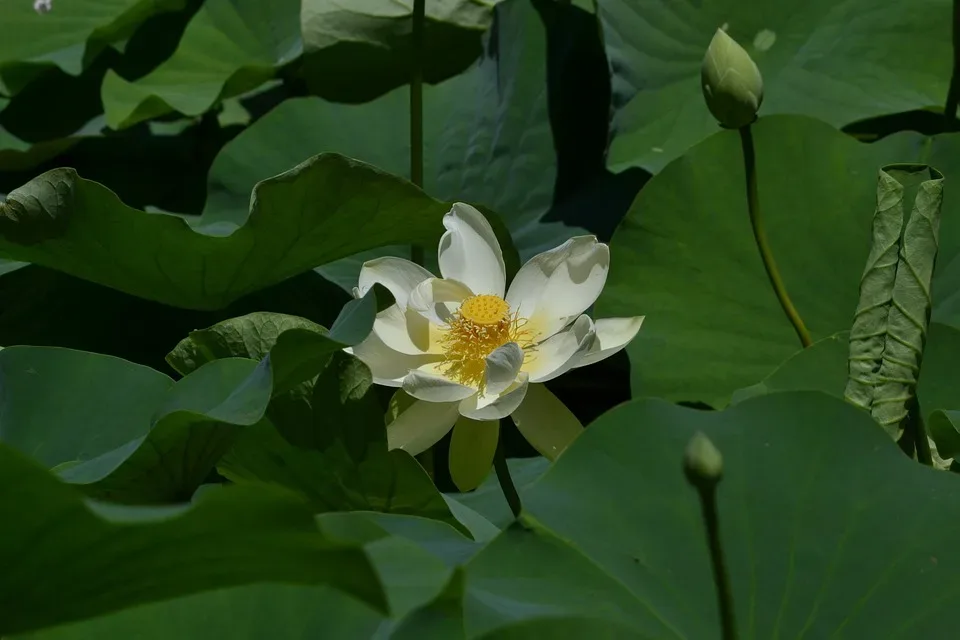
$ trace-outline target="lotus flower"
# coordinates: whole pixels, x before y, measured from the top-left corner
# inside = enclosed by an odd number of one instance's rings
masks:
[[[499,435],[498,420],[510,415],[522,434],[543,456],[554,460],[583,429],[578,420],[544,384],[573,368],[598,362],[623,349],[639,331],[643,317],[601,319],[595,322],[583,312],[594,303],[606,282],[610,249],[593,236],[577,236],[525,263],[507,290],[505,267],[501,249],[490,224],[474,207],[457,202],[442,220],[446,231],[439,243],[438,261],[442,279],[410,261],[389,256],[364,263],[354,295],[362,296],[378,282],[392,293],[395,303],[378,314],[369,338],[349,351],[368,365],[377,384],[401,388],[410,396],[400,403],[402,409],[387,427],[388,445],[416,455],[428,449],[453,428],[449,464],[453,481],[464,491],[477,487],[490,470]]]

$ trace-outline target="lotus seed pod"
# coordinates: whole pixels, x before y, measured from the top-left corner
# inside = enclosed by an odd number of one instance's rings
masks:
[[[689,482],[697,487],[713,485],[719,481],[722,475],[723,467],[722,455],[709,438],[701,432],[697,432],[686,446],[684,458],[684,470]]]
[[[702,62],[701,73],[702,90],[708,108],[721,125],[730,128],[739,128],[752,123],[755,119],[763,98],[763,80],[758,68],[747,52],[722,29],[718,29],[709,46]]]

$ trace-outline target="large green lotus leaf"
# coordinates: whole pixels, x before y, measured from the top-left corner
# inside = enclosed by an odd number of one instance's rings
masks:
[[[112,70],[104,77],[101,93],[107,124],[116,130],[174,111],[190,116],[201,115],[219,101],[254,89],[273,78],[278,68],[294,60],[301,54],[303,46],[299,31],[300,2],[296,0],[207,0],[190,22],[174,54],[152,72],[130,83]]]
[[[0,376],[3,392],[0,397],[0,440],[50,468],[69,462],[90,460],[119,447],[146,433],[157,410],[164,402],[174,385],[173,380],[160,372],[113,357],[61,348],[13,346],[0,350]]]
[[[497,21],[487,37],[484,57],[464,74],[437,85],[424,87],[424,190],[433,196],[448,201],[460,200],[487,206],[503,218],[523,259],[552,246],[579,232],[557,223],[545,225],[538,222],[551,205],[557,168],[547,105],[546,37],[543,23],[529,0],[516,0],[497,7]],[[396,175],[409,176],[409,99],[406,87],[391,92],[370,103],[358,105],[337,104],[317,98],[297,98],[285,101],[223,147],[211,167],[205,217],[237,224],[247,216],[250,189],[258,182],[281,172],[319,152],[336,151],[365,161]],[[354,282],[365,255],[321,267],[319,272],[349,288]]]
[[[707,0],[695,4],[669,0],[597,0],[605,45],[612,69],[615,112],[608,164],[614,171],[637,165],[655,172],[718,129],[703,100],[700,84],[700,63],[715,31],[722,27],[748,51],[764,76],[764,98],[760,114],[805,114],[840,127],[861,119],[944,104],[951,75],[951,3],[947,0],[877,3],[870,0],[852,0],[839,4],[833,0]]]
[[[205,329],[193,331],[167,355],[167,363],[180,373],[186,375],[206,364],[224,358],[269,359],[273,395],[285,393],[312,379],[325,368],[331,354],[360,343],[369,335],[376,317],[376,293],[373,289],[361,298],[348,301],[328,331],[323,327],[303,318],[279,313],[259,312],[225,320]]]
[[[313,157],[291,170],[256,184],[242,227],[203,217],[189,222],[179,216],[139,211],[123,204],[112,192],[100,184],[80,178],[72,169],[53,169],[10,193],[0,207],[0,256],[46,266],[138,296],[181,307],[197,309],[219,309],[238,298],[323,264],[365,250],[399,242],[433,246],[443,229],[440,219],[450,206],[427,196],[408,182],[365,164],[334,153]]]
[[[150,508],[122,506],[91,502],[14,449],[0,443],[0,518],[4,523],[0,562],[4,568],[0,581],[0,599],[4,604],[0,630],[5,636],[90,617],[135,605],[211,589],[266,581],[299,584],[326,584],[347,592],[383,611],[386,603],[381,584],[366,552],[354,543],[332,540],[317,529],[311,509],[297,496],[281,489],[261,486],[214,488],[188,505]]]
[[[50,629],[14,636],[18,640],[85,640],[91,638],[137,638],[141,640],[208,640],[212,638],[230,638],[234,640],[301,640],[305,638],[324,637],[349,639],[373,637],[384,618],[369,607],[328,587],[273,584],[259,584],[205,592],[194,595],[134,607],[119,612]]]
[[[843,400],[848,377],[849,331],[844,331],[824,338],[794,353],[761,381],[753,385],[736,391],[730,399],[732,405],[756,396],[783,391],[816,390]]]
[[[819,391],[840,399],[844,398],[848,374],[849,342],[849,330],[821,339],[808,348],[796,352],[759,383],[733,393],[731,403],[738,403],[752,397],[776,392],[808,390]],[[942,410],[960,409],[960,396],[956,392],[954,373],[960,354],[960,330],[940,323],[930,323],[917,390],[917,394],[925,419],[929,420],[932,413]]]
[[[416,514],[457,525],[456,519],[422,467],[407,453],[400,451],[387,451],[385,445],[378,447],[375,442],[361,459],[354,460],[337,449],[320,451],[292,446],[272,425],[259,425],[248,430],[218,464],[218,471],[224,476],[237,483],[263,483],[276,484],[297,492],[306,498],[316,512],[332,512],[353,510],[374,511],[395,514]]]
[[[212,361],[224,358],[239,357],[259,360],[267,356],[276,344],[280,335],[290,330],[304,330],[323,336],[326,330],[312,321],[300,317],[268,312],[257,312],[240,317],[231,318],[210,327],[193,331],[176,346],[167,356],[168,363],[178,372],[185,375]],[[330,345],[331,352],[341,345]]]
[[[62,479],[80,486],[87,495],[122,502],[163,502],[190,497],[243,428],[260,421],[272,394],[271,369],[252,360],[234,358],[210,363],[175,383],[162,373],[112,357],[60,348],[16,346],[0,350],[0,370],[4,390],[0,403],[0,440],[59,472]]]
[[[425,471],[413,457],[401,450],[388,451],[382,411],[372,390],[370,371],[354,357],[336,353],[323,372],[304,391],[296,390],[275,399],[268,413],[269,422],[246,430],[218,464],[219,473],[235,482],[275,483],[296,491],[306,497],[317,512],[329,512],[357,510],[416,515],[442,520],[463,529]]]
[[[379,513],[326,513],[317,518],[321,530],[334,539],[362,543],[374,562],[386,591],[392,617],[381,626],[377,638],[434,637],[453,638],[462,637],[463,572],[461,567],[483,548],[482,544],[469,540],[448,524],[427,518]]]
[[[66,481],[77,485],[90,496],[115,502],[134,504],[148,504],[187,500],[204,481],[216,464],[238,438],[244,428],[250,428],[262,419],[271,397],[272,379],[270,366],[258,366],[257,361],[235,358],[210,363],[177,382],[156,412],[157,416],[150,424],[135,425],[145,434],[120,447],[89,460],[61,467],[59,476]],[[75,424],[74,428],[95,432],[97,423]]]
[[[960,455],[960,410],[960,397],[956,395],[955,373],[956,363],[960,355],[960,329],[932,322],[929,329],[917,390],[917,395],[928,434],[936,443],[936,451],[941,459],[949,459]],[[761,382],[734,393],[730,403],[737,403],[756,396],[783,391],[817,390],[844,400],[848,374],[849,330],[823,339],[794,354]]]
[[[102,96],[109,126],[120,129],[174,111],[191,116],[202,114],[221,100],[255,89],[303,54],[301,72],[313,92],[331,100],[355,102],[370,100],[410,82],[410,17],[413,1],[365,0],[347,3],[330,0],[280,0],[207,0],[190,23],[173,56],[148,75],[131,82],[110,71],[103,81]],[[481,37],[493,20],[493,9],[501,0],[442,0],[428,3],[424,79],[434,84],[462,72],[482,53]]]
[[[29,263],[0,259],[0,276],[2,276],[30,265]]]
[[[523,518],[467,563],[464,623],[468,638],[527,620],[533,632],[544,619],[576,618],[615,637],[654,638],[720,638],[719,617],[698,498],[682,474],[681,462],[687,442],[698,430],[708,434],[724,456],[723,479],[718,489],[720,533],[730,575],[740,637],[790,637],[911,638],[937,635],[945,615],[956,606],[960,575],[947,569],[960,559],[955,541],[960,529],[960,487],[955,477],[923,467],[905,457],[867,414],[842,401],[817,392],[792,392],[756,397],[722,412],[704,412],[650,399],[620,406],[596,421],[538,482],[525,491]]]
[[[301,22],[305,53],[303,71],[312,92],[332,100],[350,102],[368,101],[409,82],[412,65],[412,20],[413,0],[303,0]],[[425,3],[423,77],[426,82],[436,83],[463,72],[482,52],[481,37],[494,21],[494,8],[503,0],[432,0]]]
[[[941,171],[945,177],[939,243],[939,251],[932,293],[934,304],[931,320],[960,328],[960,213],[960,189],[951,186],[953,182],[947,182],[948,176],[956,179],[960,174],[960,134],[947,134],[930,137],[919,136],[912,133],[898,133],[879,143],[898,150],[900,155],[928,164]]]
[[[60,476],[67,481],[82,486],[88,495],[117,502],[132,503],[154,503],[189,498],[223,456],[239,441],[243,441],[243,431],[263,421],[271,401],[283,402],[307,381],[331,367],[328,363],[344,346],[357,343],[369,333],[376,313],[373,293],[347,304],[330,332],[297,328],[276,336],[267,354],[251,353],[261,361],[243,357],[217,357],[207,348],[212,360],[201,365],[172,386],[150,422],[134,426],[145,434],[97,457],[61,469]],[[419,476],[413,479],[417,497],[425,503],[433,502],[435,508],[452,519],[446,506],[423,472],[411,458],[410,462]],[[345,411],[333,416],[328,402],[324,404],[324,414],[358,428],[358,420],[365,416],[382,423],[380,409],[372,406],[364,413]],[[346,380],[355,394],[361,384],[355,374]],[[395,481],[389,484],[391,496],[402,492]],[[91,431],[89,424],[72,424],[73,429]],[[50,389],[45,393],[34,393],[34,397],[49,397]],[[361,364],[367,378],[370,372]]]
[[[440,638],[457,639],[465,637],[463,621],[464,572],[456,569],[442,590],[433,600],[414,611],[396,627],[391,635],[391,640],[415,640],[421,638]]]
[[[168,355],[168,362],[183,374],[228,358],[267,358],[273,373],[273,397],[267,410],[267,420],[244,431],[217,466],[221,474],[237,482],[264,482],[282,485],[305,496],[317,512],[363,510],[422,515],[460,525],[422,467],[405,451],[387,451],[382,409],[371,390],[372,380],[368,368],[355,358],[339,352],[346,344],[355,344],[368,335],[375,315],[375,293],[371,292],[346,306],[329,333],[302,318],[261,312],[229,320],[191,334]]]
[[[424,630],[453,626],[468,638],[579,637],[583,634],[630,638],[720,638],[707,548],[696,493],[685,481],[680,464],[687,441],[698,430],[708,434],[724,454],[724,479],[718,492],[721,534],[731,576],[741,634],[756,637],[828,637],[924,637],[936,634],[960,584],[957,574],[942,568],[960,560],[953,541],[960,530],[959,490],[952,476],[927,469],[906,459],[866,414],[838,399],[815,392],[791,392],[753,398],[722,412],[701,412],[654,400],[625,404],[599,419],[542,478],[523,492],[525,515],[491,542],[482,546],[471,543],[442,522],[380,514],[330,514],[319,517],[320,529],[326,538],[363,546],[386,587],[393,612],[411,612],[394,630],[401,637],[423,637]],[[276,619],[290,624],[309,624],[294,606]],[[187,638],[200,636],[204,622],[188,621],[180,628]],[[613,499],[631,486],[631,500]],[[400,573],[406,581],[391,582]]]
[[[927,416],[933,410],[960,409],[960,397],[957,393],[957,386],[955,378],[956,365],[960,358],[960,330],[954,327],[931,322],[928,333],[917,390],[919,400]]]
[[[635,394],[724,406],[734,390],[759,382],[801,346],[776,299],[760,259],[748,218],[740,142],[736,131],[725,131],[708,138],[656,175],[639,194],[611,241],[612,263],[607,285],[598,303],[598,316],[647,315],[644,327],[628,348],[632,366],[632,387]],[[850,329],[859,296],[859,284],[870,247],[878,169],[889,162],[930,162],[949,177],[955,165],[960,176],[960,137],[953,134],[930,140],[915,134],[903,134],[867,146],[820,122],[800,116],[772,116],[755,124],[760,204],[770,245],[789,294],[815,340]],[[960,200],[947,186],[937,275],[934,281],[934,320],[954,325],[960,306],[951,300],[960,286],[960,220],[952,214]]]
[[[352,543],[362,543],[373,561],[386,591],[391,613],[397,617],[401,617],[439,594],[455,568],[469,561],[484,546],[467,538],[450,524],[427,518],[405,515],[363,512],[321,514],[317,519],[320,530],[332,539]]]
[[[506,501],[496,475],[492,473],[487,478],[478,488],[471,492],[463,494],[456,493],[447,495],[448,500],[454,500],[459,504],[467,507],[481,516],[489,523],[502,529],[511,523],[514,518]],[[550,466],[550,461],[542,457],[521,459],[509,458],[507,462],[511,477],[518,490],[522,492],[526,487],[536,481]]]
[[[97,618],[17,637],[38,640],[67,640],[75,638],[136,636],[145,640],[176,638],[187,640],[216,637],[299,639],[309,637],[353,638],[390,637],[393,625],[408,612],[428,604],[441,592],[456,566],[468,560],[481,547],[445,524],[423,518],[365,513],[325,514],[316,520],[326,539],[363,546],[385,590],[391,617],[328,586],[304,586],[285,584],[257,585],[218,590],[140,606]]]
[[[122,41],[129,37],[144,20],[157,13],[181,9],[185,4],[184,0],[80,0],[71,2],[60,2],[48,13],[40,13],[34,10],[31,2],[5,2],[0,17],[5,32],[0,42],[0,92],[7,94],[16,93],[46,68],[55,66],[72,75],[78,75],[106,45]]]

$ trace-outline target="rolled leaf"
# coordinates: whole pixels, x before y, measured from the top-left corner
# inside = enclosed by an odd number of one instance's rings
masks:
[[[887,343],[884,350],[874,395],[872,415],[889,433],[898,435],[915,396],[932,304],[930,289],[939,246],[939,231],[942,200],[942,176],[935,169],[929,168],[930,179],[919,184],[911,214],[904,231],[887,328]],[[925,166],[922,173],[928,173]]]
[[[849,375],[845,396],[848,401],[868,411],[872,408],[874,386],[886,340],[886,329],[896,276],[903,220],[903,185],[882,169],[879,174],[877,193],[877,205],[873,222],[873,241],[860,285],[860,297],[850,334]]]
[[[930,288],[937,256],[943,177],[937,170],[926,165],[890,165],[880,170],[877,211],[875,215],[873,245],[861,283],[861,296],[851,333],[848,383],[845,394],[847,400],[869,411],[892,437],[899,438],[915,396],[931,308]],[[904,228],[904,210],[912,204],[912,210]]]

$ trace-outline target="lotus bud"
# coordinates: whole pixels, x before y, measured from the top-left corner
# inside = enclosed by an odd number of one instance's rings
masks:
[[[709,438],[701,432],[697,432],[686,446],[684,458],[684,471],[689,482],[699,488],[703,488],[715,485],[721,479],[723,468],[723,462],[722,455]]]
[[[709,46],[702,62],[701,73],[702,91],[709,110],[722,126],[729,128],[739,128],[752,123],[755,119],[763,98],[763,80],[758,68],[747,52],[722,29],[718,29]]]

